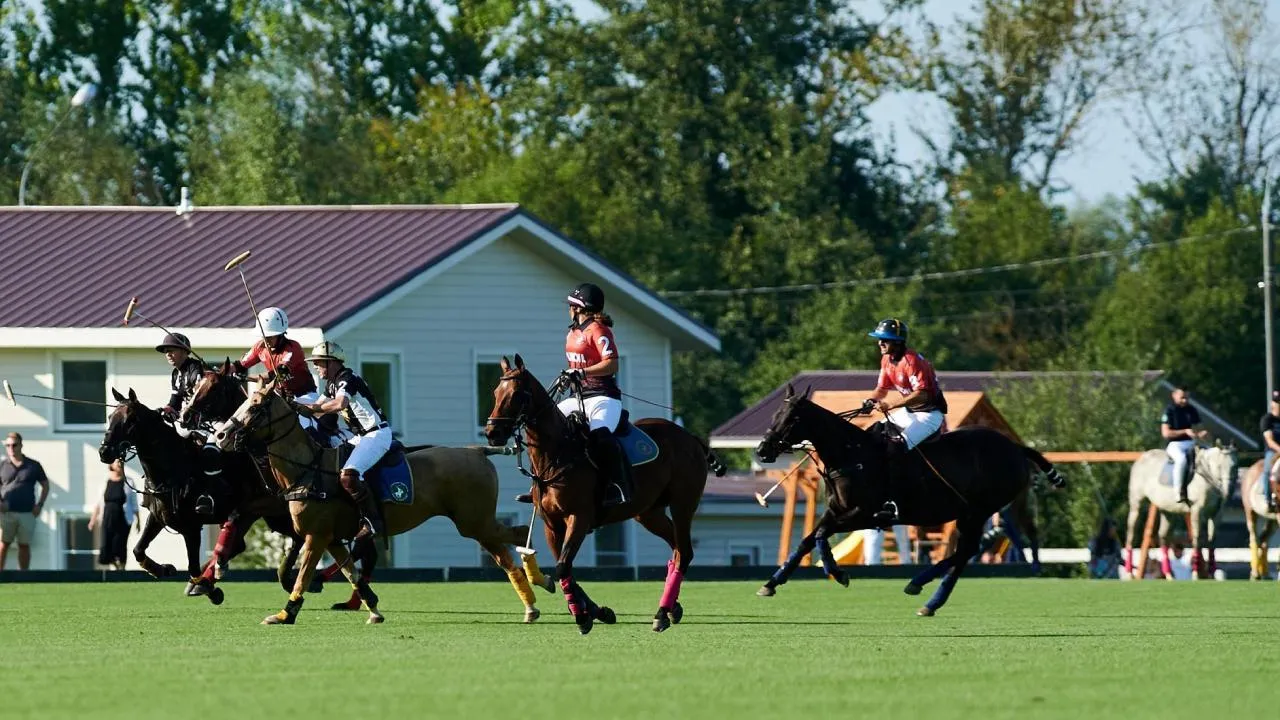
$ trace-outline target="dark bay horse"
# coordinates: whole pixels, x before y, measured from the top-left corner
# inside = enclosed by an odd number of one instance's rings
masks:
[[[790,385],[785,398],[756,452],[767,463],[805,441],[809,441],[826,469],[827,508],[812,533],[803,538],[798,548],[757,593],[770,597],[817,545],[826,574],[847,586],[847,575],[836,565],[829,543],[830,534],[876,527],[873,516],[887,496],[896,500],[902,524],[928,526],[956,520],[959,539],[955,552],[913,577],[904,590],[908,595],[918,595],[926,584],[947,572],[937,591],[917,614],[930,617],[945,604],[964,569],[978,549],[984,521],[1028,491],[1038,469],[1057,488],[1063,487],[1066,481],[1040,453],[1019,444],[994,429],[980,426],[960,427],[926,442],[890,463],[883,439],[809,400],[808,391],[798,396]]]
[[[666,542],[673,550],[663,593],[652,626],[658,633],[681,621],[684,612],[678,601],[680,585],[693,557],[691,525],[704,490],[708,468],[721,477],[726,469],[702,441],[675,423],[661,418],[645,418],[634,424],[648,434],[658,447],[658,457],[633,469],[635,491],[630,503],[602,509],[600,502],[602,496],[595,469],[585,456],[583,441],[575,435],[545,388],[526,368],[518,353],[513,364],[504,356],[499,363],[503,373],[494,392],[495,403],[485,429],[490,445],[501,446],[522,430],[534,476],[533,501],[543,516],[546,538],[557,563],[557,577],[581,634],[587,634],[597,619],[608,625],[616,621],[615,612],[592,602],[572,576],[572,563],[585,537],[595,528],[635,518],[643,527]]]
[[[357,578],[348,562],[349,554],[342,541],[356,536],[360,514],[338,483],[338,450],[318,445],[301,425],[293,405],[275,391],[276,378],[265,381],[215,433],[219,446],[227,450],[243,442],[264,444],[275,480],[288,499],[295,530],[305,536],[300,575],[283,610],[262,620],[264,624],[294,624],[303,602],[303,588],[309,587],[319,559],[326,550],[334,557],[370,612],[368,623],[381,623],[385,617],[377,610],[378,599],[365,577]],[[445,516],[452,520],[461,535],[474,539],[502,566],[525,607],[525,623],[539,618],[533,591],[523,569],[514,564],[507,546],[523,544],[528,526],[504,527],[496,519],[498,473],[488,456],[504,452],[490,448],[435,446],[404,453],[410,472],[405,502],[382,503],[387,537],[410,531],[432,517]],[[376,555],[370,542],[363,559],[371,565]]]
[[[189,578],[187,595],[207,595],[214,604],[222,604],[224,593],[216,584],[219,569],[245,549],[244,536],[257,518],[262,517],[271,529],[291,539],[290,549],[277,569],[280,582],[284,585],[301,546],[300,538],[293,530],[286,503],[268,491],[252,458],[243,453],[228,453],[223,455],[223,474],[235,495],[216,504],[220,512],[214,516],[198,514],[194,509],[195,493],[187,492],[188,483],[201,472],[194,444],[184,439],[153,410],[141,403],[131,388],[127,397],[112,389],[118,404],[112,412],[98,453],[103,463],[126,459],[130,450],[135,451],[145,473],[142,505],[149,510],[148,518],[133,554],[143,568],[154,577],[167,577],[177,573],[172,565],[160,565],[146,555],[147,548],[164,527],[170,527],[182,535],[187,550]],[[222,525],[214,555],[201,571],[199,559],[201,530],[207,524]]]

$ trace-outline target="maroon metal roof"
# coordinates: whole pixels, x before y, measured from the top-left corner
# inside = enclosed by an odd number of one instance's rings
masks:
[[[248,328],[254,325],[238,273],[222,271],[227,261],[248,248],[254,253],[244,266],[258,308],[276,304],[286,309],[291,326],[329,328],[522,210],[515,204],[484,206],[302,206],[197,208],[179,217],[173,208],[100,207],[84,208],[0,208],[0,258],[7,280],[0,284],[0,327],[118,327],[130,297],[139,295],[145,314],[174,326]]]
[[[938,372],[938,381],[943,390],[985,392],[1001,386],[1042,378],[1059,376],[1087,378],[1102,377],[1133,377],[1131,373],[1047,372]],[[747,408],[714,430],[710,437],[715,440],[759,440],[768,429],[773,416],[784,396],[786,385],[784,383],[755,404]],[[810,386],[813,391],[872,391],[878,377],[878,371],[803,371],[788,381],[800,393]],[[1151,382],[1162,376],[1162,371],[1143,371],[1143,381]]]

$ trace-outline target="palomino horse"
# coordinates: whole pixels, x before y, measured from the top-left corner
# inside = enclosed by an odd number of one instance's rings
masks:
[[[1249,535],[1251,558],[1250,580],[1266,579],[1270,573],[1268,557],[1269,540],[1275,532],[1280,521],[1280,513],[1273,512],[1268,509],[1267,496],[1269,489],[1263,460],[1258,460],[1245,473],[1241,484],[1240,495]],[[1280,572],[1276,577],[1280,581]]]
[[[524,439],[516,442],[527,446],[534,480],[533,503],[543,514],[546,537],[557,563],[557,577],[581,634],[589,633],[596,619],[612,625],[617,617],[611,609],[594,604],[572,577],[573,561],[584,539],[594,529],[634,517],[641,525],[673,548],[664,589],[652,627],[658,633],[681,621],[684,612],[678,601],[680,585],[693,557],[691,526],[705,486],[708,468],[721,477],[727,469],[702,441],[675,423],[661,418],[645,418],[618,430],[648,435],[644,442],[655,456],[633,468],[635,490],[630,502],[610,508],[601,508],[602,493],[596,470],[584,454],[584,440],[572,431],[548,392],[526,368],[518,353],[511,364],[505,356],[500,361],[502,375],[494,392],[495,404],[486,426],[486,435],[491,445],[504,446],[510,438],[523,430]]]
[[[1038,469],[1059,489],[1066,481],[1040,453],[1019,444],[994,429],[980,426],[961,427],[923,443],[891,463],[881,437],[808,400],[809,392],[799,395],[788,385],[787,395],[755,452],[767,463],[805,441],[810,442],[825,468],[827,508],[816,527],[756,594],[772,597],[816,545],[820,552],[824,573],[847,587],[848,575],[836,564],[829,542],[830,534],[875,527],[873,516],[887,496],[896,501],[902,524],[928,526],[956,520],[959,539],[954,552],[914,577],[903,590],[909,595],[918,595],[925,585],[948,571],[937,591],[917,614],[930,617],[945,604],[961,574],[978,549],[985,520],[1029,490]]]
[[[245,385],[246,379],[235,372],[228,357],[219,370],[206,370],[180,408],[179,416],[181,424],[188,427],[217,424],[228,420],[240,406],[248,395]],[[341,569],[336,562],[328,568],[318,573],[309,587],[309,592],[321,592],[323,584],[338,574]],[[353,588],[349,600],[332,604],[332,610],[358,611],[362,604],[359,593]],[[361,577],[367,582],[371,582],[373,569],[370,563],[362,563]],[[531,577],[541,578],[537,573],[536,562],[526,559],[526,569],[531,572]],[[284,585],[286,593],[291,591],[296,575]],[[301,547],[300,541],[294,548],[294,556]],[[289,562],[293,563],[296,557],[290,557]]]
[[[164,527],[171,527],[183,536],[187,552],[189,577],[187,595],[207,595],[215,605],[223,602],[224,592],[215,586],[219,568],[225,568],[230,559],[244,550],[244,536],[255,521],[261,516],[271,529],[291,539],[290,551],[282,560],[278,570],[278,579],[288,589],[288,575],[300,548],[300,537],[294,533],[286,502],[268,491],[253,460],[243,453],[227,453],[223,459],[223,473],[236,496],[219,502],[220,513],[216,518],[198,514],[194,509],[194,493],[185,491],[190,480],[200,473],[195,446],[182,438],[158,413],[142,404],[131,388],[127,397],[112,389],[118,404],[112,412],[98,453],[103,463],[126,459],[131,449],[135,450],[145,472],[144,505],[149,511],[148,519],[133,553],[144,569],[154,577],[167,577],[177,573],[172,565],[159,565],[146,554],[147,548]],[[221,524],[222,528],[214,554],[202,573],[199,562],[200,532],[205,524]]]
[[[341,540],[353,538],[358,529],[359,515],[338,482],[338,450],[317,445],[300,424],[292,405],[274,391],[277,380],[271,378],[255,391],[215,433],[219,445],[226,450],[245,440],[265,444],[276,481],[285,494],[296,531],[305,536],[300,575],[283,610],[262,620],[264,624],[294,624],[320,557],[326,549],[340,565],[370,611],[368,623],[380,623],[384,618],[377,608],[378,599],[365,578],[356,579],[348,563],[348,553]],[[386,532],[391,536],[407,532],[434,516],[450,517],[462,535],[476,540],[505,571],[525,606],[525,622],[532,622],[539,617],[533,591],[523,569],[514,564],[506,545],[523,543],[528,527],[502,527],[495,518],[498,489],[498,472],[487,456],[503,452],[486,448],[429,447],[403,455],[401,463],[408,466],[408,478],[390,487],[391,502],[383,501]],[[370,544],[367,563],[376,557]],[[385,474],[401,465],[381,469]]]
[[[1193,477],[1188,487],[1189,506],[1178,502],[1178,488],[1172,479],[1169,458],[1165,450],[1147,450],[1131,467],[1129,486],[1129,509],[1125,547],[1124,570],[1131,577],[1133,573],[1132,551],[1135,530],[1144,498],[1155,504],[1160,511],[1159,537],[1161,552],[1161,570],[1166,580],[1173,580],[1168,541],[1173,516],[1190,516],[1192,560],[1192,578],[1204,577],[1204,562],[1200,552],[1206,527],[1209,552],[1208,572],[1211,576],[1216,570],[1215,546],[1216,518],[1230,492],[1230,485],[1236,473],[1238,461],[1234,444],[1229,445],[1197,449],[1194,460]]]

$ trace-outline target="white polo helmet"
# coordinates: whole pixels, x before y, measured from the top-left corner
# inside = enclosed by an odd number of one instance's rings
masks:
[[[346,359],[344,350],[338,343],[331,341],[324,341],[312,348],[311,355],[305,359],[310,362],[329,360],[334,360],[345,363]]]
[[[259,312],[257,317],[258,323],[264,335],[269,336],[281,335],[287,332],[288,328],[288,318],[284,310],[277,307],[268,307]]]

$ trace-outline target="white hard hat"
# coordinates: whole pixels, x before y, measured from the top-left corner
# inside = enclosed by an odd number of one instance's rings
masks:
[[[288,329],[288,318],[285,312],[281,309],[277,307],[268,307],[259,312],[257,319],[263,335],[270,336],[280,335],[286,333]]]

